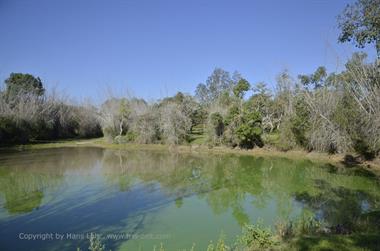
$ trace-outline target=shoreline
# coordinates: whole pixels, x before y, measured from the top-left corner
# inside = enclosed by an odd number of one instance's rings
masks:
[[[97,147],[107,149],[132,150],[144,150],[167,151],[175,153],[204,154],[223,154],[244,155],[256,157],[274,157],[298,160],[304,159],[320,163],[329,163],[339,167],[360,167],[368,170],[380,176],[380,160],[376,159],[372,161],[366,161],[358,163],[345,163],[344,159],[347,154],[332,154],[317,152],[310,152],[300,149],[282,151],[269,146],[261,148],[254,148],[249,150],[234,148],[229,148],[225,146],[219,146],[210,148],[204,145],[175,145],[175,146],[159,144],[147,144],[129,143],[123,144],[107,143],[104,138],[98,138],[94,139],[85,139],[67,140],[52,142],[33,142],[29,144],[9,146],[4,146],[0,147],[0,152],[6,150],[24,150],[47,149],[65,147]]]

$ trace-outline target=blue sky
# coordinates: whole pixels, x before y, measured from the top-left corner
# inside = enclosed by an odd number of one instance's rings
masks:
[[[274,84],[276,75],[285,68],[295,75],[301,73],[310,73],[320,65],[326,65],[329,71],[335,70],[354,51],[358,50],[351,44],[337,44],[338,31],[336,18],[350,0],[229,0],[171,0],[120,0],[102,1],[66,0],[62,1],[46,0],[0,0],[0,79],[1,83],[12,72],[30,73],[40,77],[48,88],[56,87],[77,99],[90,98],[95,101],[102,101],[108,88],[118,95],[129,93],[148,99],[155,99],[174,94],[178,91],[193,93],[197,84],[205,81],[215,67],[221,67],[231,72],[237,70],[252,83],[265,80],[270,86]],[[365,50],[374,58],[375,52],[372,47]]]

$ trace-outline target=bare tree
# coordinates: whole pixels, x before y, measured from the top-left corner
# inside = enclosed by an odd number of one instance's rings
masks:
[[[180,106],[174,103],[168,103],[160,108],[160,131],[161,131],[165,141],[169,144],[178,144],[183,142],[186,138],[190,132],[191,126],[191,119],[182,111]]]

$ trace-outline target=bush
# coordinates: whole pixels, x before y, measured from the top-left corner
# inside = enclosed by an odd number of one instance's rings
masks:
[[[261,137],[263,131],[261,127],[261,115],[257,112],[255,112],[245,111],[242,118],[242,123],[236,130],[236,134],[238,138],[238,143],[240,147],[247,148],[252,148],[255,146],[263,147],[263,143]]]
[[[12,118],[8,117],[0,117],[0,140],[1,144],[21,143],[25,143],[29,140],[31,132],[29,126],[25,121],[21,121],[17,124]]]
[[[224,129],[223,117],[222,116],[220,113],[214,113],[210,115],[210,123],[212,124],[214,131],[215,136],[219,137],[222,136]]]
[[[320,221],[311,216],[312,217],[303,217],[299,218],[297,222],[295,223],[296,225],[295,229],[296,227],[297,234],[301,235],[308,234],[315,234],[321,232],[321,230],[323,226],[323,222]]]
[[[223,121],[223,117],[219,112],[215,112],[215,113],[210,114],[209,119],[209,123],[208,121],[209,127],[209,140],[211,144],[217,144],[217,145],[221,143],[224,132],[225,126]]]
[[[24,143],[34,140],[52,140],[65,138],[88,137],[93,137],[102,135],[96,114],[97,110],[95,107],[86,105],[73,105],[68,102],[54,93],[47,95],[43,86],[41,79],[35,77],[29,74],[16,73],[12,73],[9,78],[5,81],[5,90],[0,93],[0,137],[1,143],[11,144]]]
[[[165,143],[170,144],[179,144],[185,142],[185,141],[190,133],[191,127],[191,120],[189,116],[188,116],[182,111],[180,106],[175,103],[169,103],[165,104],[160,107],[160,121],[159,125],[160,129],[160,132]]]
[[[207,251],[227,251],[231,249],[225,244],[224,238],[225,240],[225,236],[222,232],[215,246],[212,241],[211,241],[207,248]]]
[[[291,239],[294,235],[294,225],[292,221],[278,221],[275,226],[276,230],[276,234],[284,241]]]
[[[124,135],[119,135],[114,138],[114,142],[119,144],[123,144],[133,142],[137,139],[138,135],[135,133],[130,131],[128,132]]]
[[[269,249],[273,248],[278,245],[278,241],[276,240],[275,236],[269,228],[266,228],[262,227],[260,223],[252,225],[245,225],[243,229],[242,234],[238,239],[238,243],[244,247],[248,247],[253,250],[262,250]]]

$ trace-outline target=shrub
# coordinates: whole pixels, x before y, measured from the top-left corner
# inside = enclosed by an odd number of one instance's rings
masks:
[[[239,146],[243,147],[244,148],[252,148],[255,146],[263,147],[263,143],[261,137],[262,133],[261,122],[261,115],[257,112],[244,111],[242,119],[242,123],[236,130],[236,134],[238,138],[239,142],[238,141]]]
[[[304,234],[315,234],[321,231],[321,230],[323,226],[323,222],[320,221],[311,216],[309,217],[300,217],[296,223],[296,228],[297,234],[303,235]]]
[[[175,103],[168,103],[163,105],[160,109],[160,123],[159,125],[163,140],[168,144],[179,144],[184,142],[187,138],[190,132],[191,128],[191,120],[189,116],[188,116],[180,109],[181,107]]]
[[[215,113],[210,114],[209,119],[209,140],[211,144],[220,144],[224,133],[225,126],[223,121],[223,117],[219,112],[215,112]]]
[[[276,232],[277,235],[283,240],[288,240],[294,236],[294,225],[292,221],[278,221],[275,226]]]
[[[262,250],[269,249],[273,248],[278,245],[278,242],[270,229],[262,227],[260,223],[252,225],[245,225],[243,229],[242,234],[238,239],[238,244],[243,245],[243,247],[249,247],[250,249],[257,250]]]
[[[212,241],[210,243],[207,248],[207,251],[227,251],[231,249],[225,244],[224,238],[225,240],[225,235],[222,233],[221,233],[219,238],[215,246]]]
[[[91,234],[90,239],[90,245],[88,249],[91,251],[105,251],[105,245],[102,244],[99,237],[98,238],[95,234]]]
[[[12,118],[8,117],[0,117],[0,141],[2,144],[19,143],[26,143],[29,139],[31,134],[29,125],[24,121],[20,121],[19,123],[16,123]]]

